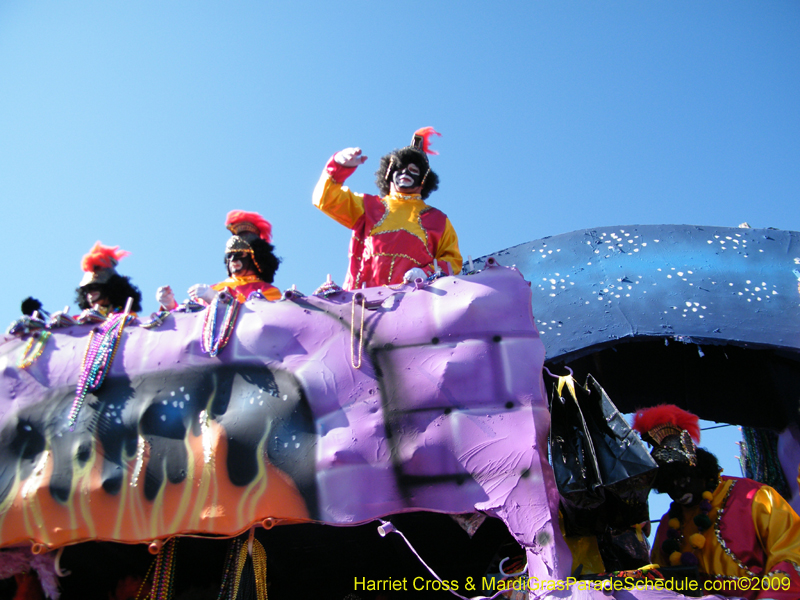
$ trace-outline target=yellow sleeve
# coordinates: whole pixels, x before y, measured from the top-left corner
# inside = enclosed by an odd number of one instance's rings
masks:
[[[445,261],[449,263],[452,269],[452,274],[457,276],[461,272],[463,261],[459,248],[457,235],[449,219],[450,218],[446,218],[445,229],[435,256],[438,261]]]
[[[765,573],[772,571],[776,565],[784,561],[788,561],[800,567],[800,517],[782,496],[769,486],[763,486],[756,492],[752,506],[752,514],[754,525],[766,554],[767,560],[765,567]]]
[[[364,202],[363,195],[351,191],[347,187],[335,181],[324,171],[315,188],[313,195],[313,204],[324,213],[349,229],[353,229],[358,218],[364,214]]]
[[[272,301],[279,300],[282,298],[282,294],[280,290],[276,287],[270,286],[271,287],[263,292],[266,299]]]

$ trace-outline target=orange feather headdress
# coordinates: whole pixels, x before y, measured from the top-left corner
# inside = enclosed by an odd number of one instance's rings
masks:
[[[441,137],[441,134],[435,131],[433,127],[429,126],[418,129],[414,134],[412,139],[411,146],[415,147],[427,154],[436,155],[440,154],[436,151],[430,149],[430,139],[433,134]]]
[[[120,249],[119,246],[112,247],[103,245],[100,241],[97,241],[87,254],[84,255],[81,262],[81,268],[85,273],[83,278],[80,283],[80,287],[92,284],[102,284],[108,281],[109,278],[116,273],[115,268],[121,259],[129,255],[130,252]]]

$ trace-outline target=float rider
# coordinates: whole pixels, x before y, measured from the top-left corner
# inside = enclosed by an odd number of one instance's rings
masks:
[[[795,600],[800,597],[800,518],[784,498],[771,487],[749,479],[722,476],[716,456],[696,445],[700,438],[699,420],[696,416],[673,405],[661,405],[636,412],[633,426],[653,448],[651,455],[660,467],[653,487],[660,493],[668,493],[673,500],[669,511],[661,520],[651,554],[652,562],[662,565],[696,567],[701,577],[715,585],[704,589],[728,596],[756,599]]]
[[[130,253],[115,247],[105,246],[98,241],[82,259],[81,265],[84,275],[76,291],[75,301],[84,312],[92,311],[98,316],[106,317],[113,313],[123,312],[129,297],[133,300],[131,308],[132,313],[141,311],[141,293],[137,287],[132,284],[129,277],[120,275],[116,270],[119,261]]]
[[[349,290],[404,282],[427,277],[439,271],[449,275],[460,273],[462,260],[455,231],[447,216],[441,211],[426,204],[425,200],[438,188],[439,177],[431,170],[427,154],[438,154],[428,148],[430,135],[439,135],[430,126],[415,132],[410,146],[393,151],[382,158],[376,176],[376,184],[382,196],[354,193],[342,184],[367,159],[359,148],[348,148],[336,153],[328,162],[314,191],[313,203],[327,215],[353,231],[349,254],[349,267],[343,288]]]
[[[241,303],[245,302],[251,294],[257,293],[267,300],[277,300],[281,298],[281,291],[272,284],[281,260],[274,255],[274,247],[271,243],[271,224],[257,213],[238,210],[229,211],[225,225],[232,234],[226,244],[224,259],[228,276],[224,281],[210,286],[205,284],[196,284],[189,288],[188,293],[192,301],[210,305],[219,292],[226,291]],[[155,297],[164,309],[173,310],[178,307],[170,286],[165,286],[158,289]]]

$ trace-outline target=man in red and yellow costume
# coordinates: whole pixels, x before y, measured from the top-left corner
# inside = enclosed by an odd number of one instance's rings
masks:
[[[771,487],[746,478],[721,477],[716,456],[694,444],[700,439],[699,421],[696,416],[673,405],[662,405],[636,412],[634,427],[654,448],[651,454],[660,466],[654,488],[661,493],[668,493],[673,500],[670,510],[661,519],[651,555],[652,562],[662,565],[695,567],[706,584],[705,592],[749,599],[796,600],[800,597],[800,518],[784,498]]]
[[[359,148],[348,148],[336,153],[329,161],[314,191],[313,202],[323,212],[353,231],[349,254],[350,263],[344,285],[347,290],[400,283],[430,276],[438,270],[451,275],[459,273],[463,264],[455,231],[445,213],[424,203],[430,193],[438,188],[438,176],[432,171],[426,154],[437,154],[429,149],[430,135],[440,135],[428,126],[416,132],[410,146],[395,151],[383,157],[376,175],[376,183],[383,197],[353,192],[342,184],[367,159]]]
[[[271,238],[271,224],[258,214],[234,209],[227,214],[226,227],[233,233],[226,244],[224,260],[228,274],[228,279],[214,285],[196,284],[189,288],[188,293],[192,300],[210,305],[219,292],[226,291],[243,304],[252,293],[259,292],[265,299],[273,301],[280,299],[283,294],[272,283],[281,260],[275,256]],[[165,309],[173,310],[178,306],[169,285],[158,289],[156,298]]]

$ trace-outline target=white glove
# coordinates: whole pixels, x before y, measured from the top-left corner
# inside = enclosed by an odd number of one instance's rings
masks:
[[[366,161],[368,157],[362,155],[362,150],[359,148],[347,148],[334,154],[334,161],[338,164],[346,167],[353,168],[362,164]]]
[[[163,307],[168,310],[173,310],[177,305],[175,299],[174,294],[170,286],[162,286],[157,289],[156,295],[156,299],[159,304]]]
[[[204,300],[206,304],[211,304],[218,293],[209,286],[205,284],[195,284],[189,288],[188,293],[191,299],[196,301],[200,299]]]
[[[428,276],[420,267],[415,267],[410,269],[404,274],[403,281],[407,283],[409,282],[413,282],[417,279],[425,280]]]

